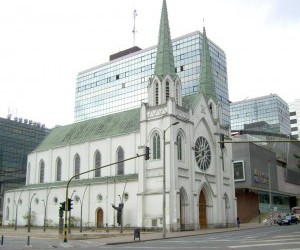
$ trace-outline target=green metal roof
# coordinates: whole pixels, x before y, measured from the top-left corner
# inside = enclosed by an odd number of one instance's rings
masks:
[[[140,131],[140,108],[136,108],[138,109],[134,109],[117,113],[102,117],[68,125],[54,128],[48,136],[44,140],[34,151],[41,151],[59,147],[61,147],[107,138],[131,133]],[[197,93],[197,94],[190,95],[183,97],[183,107],[190,109],[194,109],[199,101],[201,96]]]
[[[162,7],[160,24],[159,37],[157,49],[157,54],[154,74],[158,76],[163,77],[167,75],[167,74],[171,76],[171,77],[175,77],[175,67],[174,60],[173,51],[170,33],[167,8],[166,1],[164,0],[163,3]]]
[[[200,91],[202,92],[203,96],[207,98],[212,98],[215,102],[216,100],[215,86],[212,73],[212,67],[211,56],[210,56],[208,43],[206,35],[205,27],[203,27],[203,38],[202,51],[201,62],[200,83]]]
[[[49,135],[45,139],[34,151],[39,151],[46,150],[52,148],[61,147],[69,145],[75,144],[106,138],[138,131],[140,130],[140,108],[138,108],[102,117],[81,122],[59,127],[53,129]]]
[[[200,96],[199,93],[196,93],[191,95],[185,96],[183,97],[182,100],[183,107],[185,108],[194,110],[196,106],[200,100]]]

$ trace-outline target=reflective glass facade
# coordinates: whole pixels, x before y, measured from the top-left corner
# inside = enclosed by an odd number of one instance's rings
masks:
[[[293,102],[289,104],[290,115],[291,133],[295,138],[299,139],[300,137],[300,99],[298,99]]]
[[[266,132],[286,134],[290,134],[291,130],[290,122],[289,109],[288,104],[276,94],[272,94],[270,95],[238,102],[230,103],[231,121],[231,129],[236,130],[261,131]]]
[[[148,78],[153,75],[156,61],[156,45],[149,48],[135,52],[96,67],[83,71],[78,74],[76,86],[75,105],[74,120],[77,122],[110,114],[134,108],[140,107],[141,102],[147,102],[147,92]],[[183,95],[189,95],[199,91],[200,62],[202,47],[202,33],[197,31],[172,40],[173,49],[176,71],[180,78],[182,83],[182,91]],[[230,115],[228,95],[227,73],[226,56],[223,50],[211,41],[209,41],[209,48],[212,59],[213,76],[215,81],[216,93],[218,99],[221,103],[223,109],[222,124],[230,126]]]
[[[13,120],[8,119],[0,118],[0,188],[1,186],[0,195],[0,214],[2,215],[3,194],[7,190],[25,185],[26,181],[27,156],[45,137],[49,133],[49,129],[46,129],[42,124],[42,126],[38,123],[33,122],[26,119],[16,118]]]

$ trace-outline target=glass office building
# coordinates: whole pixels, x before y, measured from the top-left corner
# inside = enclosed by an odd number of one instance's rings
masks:
[[[0,188],[0,216],[2,216],[2,212],[3,196],[5,191],[10,189],[17,188],[26,184],[27,155],[49,134],[49,130],[39,123],[33,122],[31,120],[19,118],[10,119],[0,118]]]
[[[281,98],[275,94],[270,94],[270,95],[242,101],[238,102],[234,102],[230,104],[231,122],[231,127],[232,131],[244,130],[249,131],[259,131],[264,132],[277,133],[289,135],[291,132],[290,120],[289,109],[288,104]]]
[[[300,99],[296,99],[296,100],[290,103],[289,104],[290,115],[291,133],[295,138],[299,139],[300,137]]]
[[[142,102],[147,102],[147,93],[148,77],[153,76],[156,58],[156,46],[141,50],[137,47],[111,55],[111,61],[79,73],[77,79],[76,87],[75,104],[74,121],[77,122],[102,116],[134,108],[140,107]],[[172,40],[173,49],[176,71],[180,78],[182,83],[182,91],[183,95],[188,95],[193,94],[199,91],[200,65],[200,61],[202,49],[202,34],[199,30]],[[230,110],[228,96],[227,69],[226,60],[226,56],[223,50],[214,43],[209,40],[209,48],[212,61],[213,76],[215,81],[216,95],[222,106],[222,125],[226,126],[230,126]]]

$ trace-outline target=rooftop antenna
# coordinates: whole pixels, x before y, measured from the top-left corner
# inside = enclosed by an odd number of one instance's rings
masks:
[[[135,8],[133,12],[134,26],[132,31],[133,35],[133,46],[135,46],[135,36],[137,31],[135,25],[136,25],[136,21],[137,11]]]

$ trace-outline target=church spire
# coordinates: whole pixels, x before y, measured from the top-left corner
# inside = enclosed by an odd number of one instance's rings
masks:
[[[215,86],[212,71],[212,66],[211,57],[209,51],[208,41],[207,40],[205,27],[203,27],[203,31],[202,50],[201,62],[200,77],[200,91],[203,95],[203,96],[207,98],[211,98],[215,101],[216,101],[216,97]]]
[[[163,76],[169,75],[172,77],[176,76],[175,75],[175,71],[174,60],[172,44],[171,40],[169,24],[168,17],[168,13],[167,9],[166,0],[163,0],[163,4],[162,7],[160,24],[159,37],[157,49],[157,53],[155,69],[154,74],[160,77],[165,77]]]

